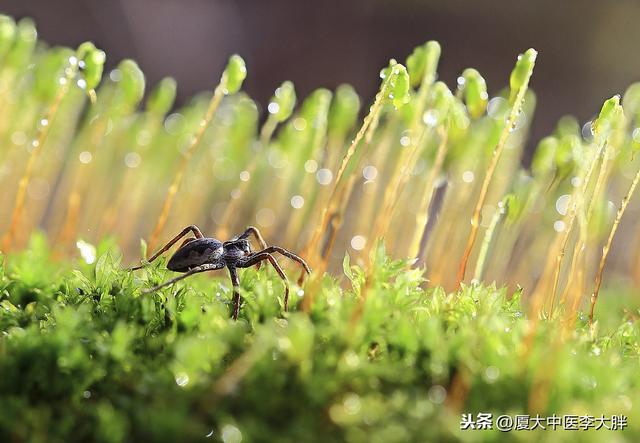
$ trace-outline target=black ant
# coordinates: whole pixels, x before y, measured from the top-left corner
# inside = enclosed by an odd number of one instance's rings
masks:
[[[301,264],[307,274],[311,273],[309,266],[302,258],[291,252],[278,246],[268,246],[256,227],[249,227],[239,236],[231,240],[223,242],[213,238],[205,237],[197,226],[189,225],[150,258],[147,262],[129,269],[133,271],[143,268],[147,264],[152,262],[169,249],[179,240],[191,231],[196,238],[187,238],[169,260],[166,267],[172,271],[185,273],[150,289],[144,292],[153,292],[197,273],[222,269],[226,267],[229,271],[233,287],[233,320],[238,318],[240,305],[239,280],[236,268],[246,268],[256,265],[258,268],[263,260],[268,260],[285,284],[284,311],[288,310],[289,285],[287,277],[272,253],[279,253]],[[248,237],[253,234],[260,245],[262,250],[252,251]]]

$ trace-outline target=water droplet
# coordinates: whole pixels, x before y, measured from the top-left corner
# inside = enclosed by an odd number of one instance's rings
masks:
[[[400,138],[400,142],[401,146],[406,147],[410,145],[411,141],[410,137],[406,135],[404,135]]]
[[[317,171],[318,167],[318,165],[316,161],[312,159],[308,160],[307,160],[304,165],[305,171],[309,173],[314,173]]]
[[[78,240],[76,245],[80,252],[82,259],[88,264],[93,264],[96,259],[96,249],[93,245],[82,240]]]
[[[457,86],[461,88],[465,86],[466,80],[463,76],[459,76],[457,79]]]
[[[555,221],[553,226],[555,231],[558,232],[563,232],[565,229],[565,225],[564,221],[560,220],[556,220],[558,221]]]
[[[365,167],[364,166],[362,173],[364,178],[371,181],[375,180],[378,174],[377,168],[375,166],[369,165]]]
[[[186,386],[189,382],[189,376],[185,372],[181,372],[177,374],[176,373],[175,380],[176,384],[181,387],[182,387]]]
[[[81,78],[77,80],[77,86],[81,89],[85,90],[87,85],[85,80]]]
[[[446,390],[443,386],[439,385],[434,385],[429,389],[428,394],[430,401],[436,404],[442,404],[445,399],[447,394]]]
[[[210,438],[214,436],[214,431],[212,428],[211,431],[206,435],[205,436],[206,438]]]
[[[110,72],[109,77],[113,82],[118,82],[121,80],[122,76],[122,74],[120,70],[119,69],[115,69]]]
[[[73,66],[75,66],[78,62],[78,61],[77,57],[73,56],[70,56],[68,60],[69,64]]]
[[[49,123],[47,119],[46,118],[42,118],[44,119],[41,119],[40,124],[42,127],[46,127],[48,124]]]
[[[581,132],[583,139],[587,141],[592,141],[594,137],[593,129],[592,125],[592,121],[587,121],[583,126]]]
[[[83,393],[83,398],[88,399],[90,398],[92,394],[91,393],[89,390],[85,390]]]
[[[487,106],[487,113],[491,118],[495,119],[499,119],[503,117],[507,109],[507,102],[504,98],[500,97],[493,97],[489,102]]]
[[[351,246],[353,249],[358,251],[364,249],[364,248],[366,244],[366,239],[364,236],[360,235],[355,235],[351,240]]]
[[[241,193],[240,189],[236,188],[230,192],[231,199],[238,199],[241,197]]]
[[[306,128],[307,124],[306,120],[303,118],[299,117],[294,119],[292,124],[293,124],[294,129],[299,130],[297,131],[302,131]]]
[[[434,127],[437,125],[438,121],[439,115],[438,111],[434,109],[431,109],[426,111],[423,115],[423,121],[427,126]]]
[[[67,83],[67,79],[65,77],[61,77],[58,82],[59,82],[60,85],[65,85]]]
[[[278,103],[274,102],[270,102],[268,105],[268,111],[270,114],[274,114],[278,113],[280,108]]]
[[[304,198],[299,195],[295,195],[291,198],[290,202],[291,206],[295,209],[299,209],[303,207],[304,203]]]
[[[323,168],[319,170],[318,169],[316,176],[317,180],[321,185],[325,186],[330,184],[333,179],[333,174],[330,169]]]
[[[27,141],[27,137],[25,133],[21,131],[17,131],[12,134],[11,139],[12,143],[17,146],[21,146],[24,145]]]
[[[267,158],[269,163],[272,167],[277,169],[284,168],[288,162],[285,156],[277,149],[273,148],[269,150]]]
[[[571,196],[567,194],[563,195],[562,195],[557,199],[555,207],[557,212],[562,215],[566,215],[567,213],[568,207],[570,202]]]
[[[125,165],[129,168],[135,168],[139,166],[141,162],[142,158],[141,157],[138,153],[134,152],[130,152],[125,155],[124,160]]]
[[[581,186],[582,182],[582,181],[581,177],[575,176],[571,178],[571,184],[572,186],[577,188],[577,187]]]
[[[466,183],[470,183],[474,181],[475,177],[474,172],[470,170],[466,170],[468,171],[463,172],[462,176],[462,180]]]
[[[92,154],[88,151],[82,151],[79,155],[79,161],[84,164],[87,164],[91,162],[92,160]]]
[[[232,425],[228,424],[222,427],[221,432],[222,441],[225,443],[240,443],[242,440],[242,434],[240,430],[236,427]]]
[[[250,180],[250,174],[248,171],[244,170],[240,172],[239,177],[241,181],[246,182]]]
[[[494,366],[490,366],[486,368],[485,373],[485,377],[489,383],[491,383],[498,379],[500,372],[498,368]]]
[[[359,413],[361,408],[361,403],[360,399],[358,395],[354,393],[350,393],[345,396],[343,403],[344,410],[347,414],[351,415],[355,415]]]

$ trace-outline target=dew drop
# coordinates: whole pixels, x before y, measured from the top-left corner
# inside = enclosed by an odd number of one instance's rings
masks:
[[[294,119],[292,124],[293,124],[294,129],[299,130],[297,131],[302,131],[306,128],[307,124],[306,120],[303,118],[299,117]]]
[[[463,172],[462,176],[462,180],[466,183],[470,183],[474,181],[475,177],[474,172],[470,170],[466,170],[468,171]]]
[[[239,177],[241,181],[245,182],[249,181],[250,177],[250,173],[248,171],[244,170],[240,172]]]
[[[555,231],[558,232],[563,232],[565,229],[565,225],[564,221],[560,220],[556,220],[558,221],[555,221],[553,226]]]
[[[176,374],[175,379],[176,384],[181,387],[182,387],[186,386],[189,382],[189,375],[183,372],[179,372],[181,373]]]
[[[438,122],[438,119],[439,115],[438,111],[434,109],[431,109],[426,111],[423,115],[423,121],[426,125],[431,127],[435,127]]]
[[[350,242],[353,249],[358,251],[364,249],[364,248],[366,244],[366,239],[364,236],[360,235],[355,235],[357,236],[352,237],[351,242]]]
[[[93,245],[82,240],[77,240],[76,245],[80,252],[82,259],[88,264],[93,264],[96,259],[96,249]]]
[[[304,165],[305,171],[309,173],[314,173],[317,171],[318,167],[318,165],[316,161],[312,159],[308,160],[307,160]]]
[[[295,209],[299,209],[303,207],[304,203],[304,198],[299,195],[295,195],[291,198],[290,202],[291,206]]]
[[[122,78],[122,74],[120,70],[119,69],[115,69],[110,72],[109,77],[113,82],[119,82]]]
[[[571,197],[567,194],[563,195],[561,195],[557,200],[555,205],[556,209],[557,212],[562,215],[566,215]]]
[[[436,404],[442,404],[445,399],[447,394],[446,390],[443,386],[439,385],[434,385],[429,389],[428,394],[430,401]]]
[[[577,188],[577,187],[581,186],[582,182],[582,180],[579,176],[575,176],[571,178],[571,184],[572,186]]]
[[[362,172],[363,176],[366,180],[375,180],[378,174],[377,168],[375,166],[369,165],[365,167],[364,167]]]
[[[84,164],[87,164],[91,162],[92,160],[92,154],[88,151],[82,151],[79,155],[79,161]]]
[[[280,108],[278,103],[274,102],[270,102],[268,105],[268,112],[271,114],[275,114],[279,112]]]
[[[130,152],[125,155],[124,160],[125,165],[129,168],[137,168],[140,164],[142,159],[140,155],[138,153],[134,152]]]
[[[330,169],[323,168],[319,170],[318,169],[316,176],[318,183],[324,186],[329,185],[333,179],[333,174]]]
[[[587,141],[592,141],[594,137],[594,135],[592,125],[592,121],[587,121],[583,126],[581,132],[583,139]]]
[[[225,443],[240,443],[242,440],[242,434],[240,430],[236,427],[232,425],[228,424],[222,427],[221,432],[222,441]]]

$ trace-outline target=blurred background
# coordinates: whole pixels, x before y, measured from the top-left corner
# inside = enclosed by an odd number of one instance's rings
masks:
[[[585,0],[539,1],[381,0],[320,1],[282,0],[260,1],[237,0],[3,0],[0,11],[18,18],[30,15],[36,22],[42,39],[53,45],[77,46],[81,41],[92,40],[108,54],[108,66],[113,67],[123,58],[133,58],[138,62],[152,84],[168,74],[178,80],[179,105],[199,90],[212,90],[229,55],[238,52],[247,62],[249,74],[244,89],[264,107],[276,86],[286,79],[293,80],[301,97],[320,86],[334,88],[341,83],[351,83],[365,100],[371,100],[379,85],[378,71],[392,56],[402,61],[415,46],[429,39],[439,40],[443,48],[439,73],[452,88],[457,76],[465,67],[475,67],[486,77],[491,94],[504,87],[517,54],[529,47],[535,47],[540,53],[532,85],[538,96],[538,107],[532,126],[531,148],[543,136],[551,132],[560,116],[571,113],[584,122],[598,111],[603,99],[623,91],[631,83],[640,79],[640,59],[638,55],[640,3],[630,0],[608,2]]]

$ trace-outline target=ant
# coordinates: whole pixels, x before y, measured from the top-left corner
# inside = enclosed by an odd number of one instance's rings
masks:
[[[301,257],[279,246],[272,246],[268,247],[257,228],[250,226],[240,235],[230,240],[222,242],[216,239],[205,237],[197,226],[191,225],[186,227],[148,260],[139,266],[130,268],[131,272],[142,268],[147,264],[152,262],[169,249],[179,240],[190,232],[195,236],[186,239],[171,257],[166,265],[168,270],[185,273],[144,292],[153,292],[197,273],[222,269],[226,267],[229,271],[233,287],[233,319],[237,320],[240,307],[239,278],[237,272],[237,268],[247,268],[255,265],[259,268],[261,261],[268,260],[285,284],[284,311],[288,310],[289,285],[287,277],[275,258],[272,254],[276,252],[301,264],[307,274],[311,273],[309,266]],[[262,248],[258,251],[252,251],[248,237],[253,234]]]

